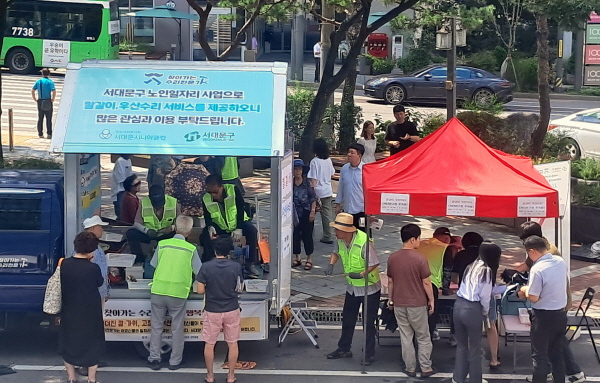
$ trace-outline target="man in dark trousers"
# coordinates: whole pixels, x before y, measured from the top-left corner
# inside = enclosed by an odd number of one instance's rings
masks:
[[[52,124],[53,106],[56,96],[56,91],[54,82],[49,79],[50,71],[45,68],[41,71],[43,77],[36,81],[31,91],[32,99],[37,102],[38,118],[37,127],[39,138],[43,138],[43,121],[46,117],[47,138],[52,139]],[[36,98],[36,91],[38,92],[38,96]]]
[[[390,147],[390,156],[400,152],[401,151],[406,149],[421,139],[415,123],[407,120],[404,106],[400,105],[396,105],[393,109],[393,113],[396,120],[388,126],[384,140]]]
[[[567,318],[565,308],[567,304],[568,268],[565,262],[562,258],[549,253],[546,240],[538,236],[530,236],[523,242],[528,256],[534,262],[530,272],[529,283],[518,291],[519,298],[526,298],[531,302],[533,310],[531,314],[531,341],[533,364],[533,383],[545,383],[551,367],[554,383],[565,383],[565,371],[564,350],[566,345],[565,330],[567,323]]]

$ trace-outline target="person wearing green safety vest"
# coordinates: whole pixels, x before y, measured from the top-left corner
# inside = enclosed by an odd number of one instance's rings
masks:
[[[185,305],[191,289],[194,276],[199,273],[202,264],[195,245],[185,241],[192,231],[193,221],[191,216],[179,215],[175,220],[176,233],[172,238],[161,240],[156,249],[150,263],[155,269],[153,280],[150,285],[151,289],[151,331],[148,364],[152,370],[160,370],[162,338],[164,322],[168,311],[171,321],[172,349],[169,362],[169,370],[176,370],[184,366],[182,359],[184,344],[184,331]]]
[[[181,214],[179,205],[176,198],[164,194],[164,188],[159,185],[151,185],[148,196],[142,199],[137,211],[133,228],[128,230],[126,234],[131,253],[136,254],[136,262],[144,262],[146,257],[141,248],[141,243],[149,243],[153,240],[159,241],[165,239],[172,238],[175,233],[175,218]]]
[[[255,266],[257,262],[258,231],[244,211],[245,203],[241,193],[236,186],[224,183],[220,175],[211,174],[205,179],[207,192],[203,197],[203,204],[204,216],[206,225],[201,235],[200,240],[204,250],[202,257],[203,262],[209,261],[215,257],[212,240],[221,236],[231,236],[235,242],[239,241],[243,235],[249,249],[247,258],[244,267],[244,273],[247,278],[258,278],[258,272]]]
[[[241,181],[239,177],[239,165],[237,157],[229,157],[216,157],[222,161],[222,169],[221,174],[224,184],[230,184],[238,187],[243,197],[245,190]]]
[[[367,247],[367,234],[354,226],[354,217],[347,213],[340,213],[330,225],[334,228],[337,240],[334,251],[331,255],[330,262],[325,272],[326,275],[331,275],[337,261],[341,259],[347,282],[347,286],[342,315],[342,330],[337,349],[327,355],[327,359],[352,358],[351,346],[359,310],[364,301],[365,291],[365,273],[368,274],[367,285],[367,306],[365,311],[363,307],[363,316],[366,312],[366,345],[364,365],[370,365],[374,360],[376,333],[376,323],[381,293],[381,284],[379,274],[379,261],[371,241]],[[366,263],[366,254],[368,248],[368,267]]]
[[[434,231],[433,238],[422,240],[417,251],[425,256],[428,262],[430,268],[434,302],[434,312],[429,317],[429,325],[432,341],[436,341],[440,339],[439,334],[436,328],[439,316],[438,307],[438,301],[439,291],[442,287],[442,283],[444,271],[444,266],[452,263],[453,249],[448,245],[452,242],[452,237],[448,228],[444,227],[439,227]]]

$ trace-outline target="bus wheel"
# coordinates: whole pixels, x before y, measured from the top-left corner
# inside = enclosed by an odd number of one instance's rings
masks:
[[[5,63],[11,73],[20,74],[27,74],[32,73],[35,67],[34,59],[31,53],[28,49],[24,48],[15,48],[9,52],[7,59]]]

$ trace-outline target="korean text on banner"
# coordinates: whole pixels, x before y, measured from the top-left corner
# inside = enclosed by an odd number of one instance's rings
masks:
[[[410,200],[410,194],[381,193],[381,204],[380,209],[382,214],[409,214]]]
[[[453,216],[475,216],[476,206],[476,197],[466,196],[454,196],[448,195],[447,200],[446,215]]]

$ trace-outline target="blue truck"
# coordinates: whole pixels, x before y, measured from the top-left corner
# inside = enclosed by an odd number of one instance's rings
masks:
[[[43,314],[42,307],[46,283],[56,268],[58,259],[64,256],[64,178],[62,170],[0,170],[0,328],[6,328],[13,321],[21,321],[24,313],[31,318],[39,319]]]

